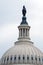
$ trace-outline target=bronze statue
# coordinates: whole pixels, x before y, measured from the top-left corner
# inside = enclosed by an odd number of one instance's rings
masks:
[[[23,8],[22,13],[24,17],[26,14],[26,9],[24,5]]]
[[[26,20],[26,10],[25,6],[23,6],[22,13],[23,15],[21,25],[23,24],[27,24],[28,25],[27,21]]]

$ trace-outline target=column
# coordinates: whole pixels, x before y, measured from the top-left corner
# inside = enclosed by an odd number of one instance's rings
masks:
[[[22,29],[19,30],[21,30],[20,33],[21,34],[20,37],[22,37]]]
[[[26,28],[25,30],[25,38],[26,36]]]
[[[29,38],[29,30],[27,28],[27,35]]]
[[[19,39],[21,35],[20,31],[21,33],[21,30],[19,29]]]
[[[22,38],[23,36],[23,28],[22,30]]]

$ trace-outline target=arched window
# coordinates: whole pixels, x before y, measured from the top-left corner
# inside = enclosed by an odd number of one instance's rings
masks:
[[[33,57],[31,57],[31,60],[33,60]]]
[[[19,55],[18,60],[20,60],[20,56]]]
[[[41,60],[39,57],[39,62]]]
[[[42,61],[43,63],[43,59],[42,57]]]
[[[14,60],[16,60],[16,56],[15,55]]]
[[[9,61],[9,57],[7,57],[7,63]]]
[[[12,55],[10,59],[12,62]]]
[[[5,64],[6,58],[5,56],[4,60],[4,64]]]
[[[37,57],[35,57],[36,62],[37,61]]]
[[[29,60],[29,56],[27,56],[27,60]]]
[[[25,60],[25,56],[23,54],[23,60]]]
[[[26,30],[26,37],[27,35],[27,28]]]
[[[23,28],[23,36],[25,36],[25,28]]]

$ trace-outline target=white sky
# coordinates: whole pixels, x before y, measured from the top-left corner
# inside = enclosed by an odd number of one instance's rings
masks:
[[[17,25],[18,27],[22,19],[22,11],[21,13],[23,5],[25,5],[26,9],[27,9],[27,13],[26,18],[27,16],[27,21],[31,27],[30,32],[30,37],[32,41],[33,41],[35,46],[38,47],[43,53],[43,0],[0,0],[0,59],[1,57],[7,49],[8,49],[12,46],[13,46],[15,41],[17,40],[18,36],[18,30]]]

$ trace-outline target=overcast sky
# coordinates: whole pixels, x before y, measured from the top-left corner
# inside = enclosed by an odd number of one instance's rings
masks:
[[[17,28],[21,22],[22,20],[22,8],[24,4],[27,10],[27,16],[26,14],[28,24],[31,26],[30,33],[30,37],[32,41],[33,41],[35,46],[38,47],[43,53],[43,0],[0,0],[0,58],[1,58],[5,51],[11,47],[12,46],[13,46],[15,41],[17,40],[18,36],[18,28]]]

